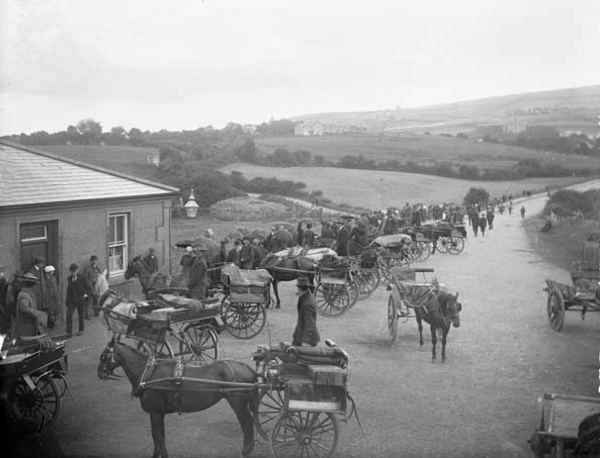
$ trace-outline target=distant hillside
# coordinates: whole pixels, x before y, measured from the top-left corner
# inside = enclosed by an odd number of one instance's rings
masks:
[[[325,124],[362,126],[372,131],[388,131],[443,132],[454,133],[472,130],[478,126],[493,124],[504,124],[515,117],[529,125],[547,125],[556,127],[560,132],[581,131],[594,135],[600,134],[598,123],[598,107],[600,107],[600,85],[583,87],[500,96],[425,107],[361,112],[323,113],[309,114],[292,118],[295,122],[303,121],[307,123],[319,122]]]

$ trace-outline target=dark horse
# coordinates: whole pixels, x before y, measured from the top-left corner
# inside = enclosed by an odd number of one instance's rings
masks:
[[[441,332],[442,350],[442,362],[446,362],[446,356],[445,352],[447,339],[451,324],[455,327],[460,327],[460,319],[459,314],[462,309],[462,305],[458,301],[458,293],[452,295],[438,289],[431,289],[426,299],[421,307],[415,307],[415,311],[420,337],[420,346],[424,345],[422,330],[423,330],[422,321],[424,321],[430,325],[432,345],[432,361],[436,361],[436,356],[437,332]]]
[[[145,294],[147,299],[155,298],[153,292],[158,291],[164,291],[172,288],[177,289],[186,289],[186,280],[181,276],[170,276],[160,273],[154,273],[144,262],[138,254],[130,263],[129,263],[124,275],[125,279],[129,279],[137,276],[141,284],[143,293]]]
[[[281,281],[290,281],[295,280],[302,276],[307,277],[312,285],[316,270],[316,263],[312,260],[304,256],[299,256],[291,258],[277,256],[269,253],[261,262],[258,268],[267,270],[273,278],[272,284],[276,300],[276,308],[280,308],[280,301],[277,284]]]
[[[253,414],[256,410],[257,402],[257,389],[251,386],[257,383],[257,374],[246,364],[230,360],[224,360],[200,366],[194,365],[184,365],[183,372],[185,379],[177,389],[174,373],[178,360],[156,360],[152,366],[147,365],[148,356],[142,354],[131,347],[120,343],[115,343],[113,338],[101,355],[97,375],[102,379],[108,379],[118,366],[122,366],[133,388],[133,395],[139,397],[142,409],[150,415],[152,436],[154,443],[153,458],[164,458],[168,456],[166,449],[164,419],[165,415],[176,412],[195,412],[208,409],[224,398],[233,409],[241,426],[244,437],[242,456],[246,457],[252,452],[254,445],[254,431]],[[248,387],[235,388],[227,384],[232,382],[248,384]],[[200,380],[224,382],[212,384],[202,384]],[[153,389],[152,383],[153,379],[157,383]],[[142,379],[146,386],[139,386]]]

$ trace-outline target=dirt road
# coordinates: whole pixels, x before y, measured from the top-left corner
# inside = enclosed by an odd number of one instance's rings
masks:
[[[318,317],[322,338],[332,338],[351,355],[350,389],[357,403],[363,432],[354,420],[341,425],[341,437],[336,456],[354,458],[375,457],[530,457],[527,440],[539,418],[535,410],[536,398],[546,391],[594,396],[598,388],[598,330],[600,314],[589,314],[583,323],[576,313],[567,314],[565,328],[558,334],[549,328],[545,310],[546,294],[542,291],[545,277],[569,283],[568,273],[545,263],[534,254],[522,229],[520,216],[516,210],[512,215],[497,216],[492,230],[474,239],[471,232],[464,252],[458,256],[436,254],[422,265],[434,268],[439,280],[459,292],[463,308],[460,328],[450,331],[447,364],[431,363],[429,336],[423,349],[419,348],[417,327],[414,321],[399,324],[398,340],[392,345],[386,329],[387,292],[381,286],[372,296],[338,319]],[[130,395],[131,386],[127,380],[101,381],[96,376],[98,357],[106,341],[102,330],[96,320],[85,336],[70,341],[70,381],[77,405],[67,399],[55,429],[63,452],[69,456],[135,457],[152,456],[152,447],[148,417]],[[167,421],[167,446],[171,457],[238,457],[241,449],[241,432],[233,413],[225,402],[198,414],[172,415]],[[224,334],[221,339],[221,356],[249,362],[252,350],[259,344],[290,340],[296,316],[293,283],[282,285],[283,309],[269,312],[269,328],[252,341],[241,341]],[[528,216],[540,209],[544,199],[531,199],[525,203]],[[267,456],[267,443],[258,439],[255,456]]]

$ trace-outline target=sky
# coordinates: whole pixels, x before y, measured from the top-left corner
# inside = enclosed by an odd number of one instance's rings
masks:
[[[600,81],[600,2],[596,0],[373,0],[367,1],[339,0],[0,0],[0,135],[63,130],[87,117],[99,121],[106,132],[116,126],[146,130],[189,130],[210,125],[218,129],[229,122],[258,124],[266,121],[323,112],[375,110],[422,106],[500,95],[593,85]]]

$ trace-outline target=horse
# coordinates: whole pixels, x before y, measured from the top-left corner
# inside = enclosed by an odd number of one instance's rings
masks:
[[[430,289],[425,300],[420,307],[415,307],[415,312],[420,338],[420,347],[424,345],[422,332],[423,328],[422,321],[424,321],[430,325],[431,338],[432,342],[432,362],[436,361],[436,355],[437,333],[441,333],[442,351],[442,363],[446,362],[446,353],[445,353],[447,338],[451,326],[458,328],[460,325],[460,319],[459,314],[462,309],[462,305],[458,301],[458,293],[453,295],[439,289]],[[423,288],[429,288],[427,285]]]
[[[97,371],[98,378],[105,380],[110,377],[117,367],[122,367],[133,388],[132,396],[139,397],[142,409],[150,415],[152,437],[154,444],[153,458],[168,458],[165,440],[164,416],[168,413],[197,412],[210,408],[222,399],[226,399],[236,415],[244,436],[242,453],[242,457],[248,457],[254,448],[254,418],[258,410],[258,395],[256,385],[258,378],[256,372],[246,364],[230,360],[223,360],[201,366],[195,365],[184,365],[182,371],[185,379],[178,384],[174,375],[179,369],[178,360],[153,360],[149,362],[147,356],[127,345],[111,340],[101,355]],[[231,382],[250,385],[246,387],[232,387]],[[211,383],[201,384],[202,379]],[[156,388],[151,385],[154,380]]]
[[[152,272],[150,268],[143,262],[140,255],[134,257],[128,265],[124,275],[125,279],[129,279],[137,276],[142,287],[142,291],[146,296],[147,299],[154,298],[153,291],[158,290],[163,290],[171,288],[186,288],[185,279],[175,276],[170,276],[160,273]]]
[[[101,296],[98,302],[100,309],[100,322],[106,327],[108,331],[113,333],[112,337],[120,340],[121,336],[127,334],[128,323],[137,316],[136,306],[136,302],[123,301],[122,296],[114,291],[109,289]]]
[[[269,254],[259,263],[259,268],[267,270],[273,279],[272,283],[274,292],[276,299],[276,308],[281,308],[281,303],[278,291],[278,282],[295,280],[303,276],[307,277],[311,285],[314,284],[314,278],[316,271],[316,263],[312,260],[304,256],[299,256],[290,258],[286,257],[278,256],[274,254]]]

